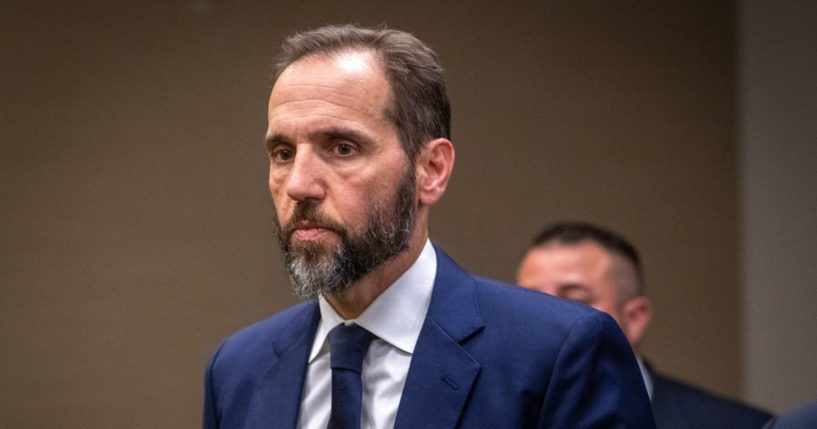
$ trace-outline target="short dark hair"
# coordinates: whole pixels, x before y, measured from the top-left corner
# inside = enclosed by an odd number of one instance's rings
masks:
[[[369,50],[378,56],[390,86],[391,92],[384,114],[396,127],[404,150],[411,162],[430,139],[439,138],[450,139],[450,123],[451,119],[450,104],[442,74],[443,70],[434,51],[414,36],[406,32],[385,28],[365,28],[352,25],[340,26],[327,26],[293,35],[284,42],[273,72],[273,85],[285,68],[300,59],[314,55],[331,55],[351,50]]]
[[[644,292],[643,277],[640,256],[634,246],[622,236],[606,228],[594,224],[579,222],[559,222],[551,225],[542,230],[533,240],[527,249],[530,249],[548,244],[552,242],[557,242],[561,244],[576,244],[588,240],[595,242],[608,251],[618,254],[631,262],[635,270],[637,283],[636,293],[642,296]]]

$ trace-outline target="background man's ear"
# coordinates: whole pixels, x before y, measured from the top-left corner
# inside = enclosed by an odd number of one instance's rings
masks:
[[[626,328],[624,333],[635,350],[642,339],[651,320],[652,314],[652,306],[649,300],[646,296],[638,296],[625,303],[623,310],[623,316],[626,320]]]
[[[449,140],[440,138],[428,142],[417,157],[416,164],[416,173],[417,195],[421,205],[429,206],[434,204],[438,201],[445,191],[453,168],[455,157],[455,152],[452,144]]]

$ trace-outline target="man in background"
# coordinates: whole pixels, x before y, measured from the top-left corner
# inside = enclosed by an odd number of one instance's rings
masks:
[[[543,230],[528,247],[517,271],[517,283],[523,286],[594,307],[611,315],[618,323],[636,354],[646,388],[651,399],[657,429],[760,428],[773,416],[768,413],[733,400],[714,395],[696,387],[657,373],[639,356],[639,345],[652,317],[652,307],[644,292],[644,284],[639,256],[635,248],[625,239],[615,233],[595,225],[583,223],[557,223]]]

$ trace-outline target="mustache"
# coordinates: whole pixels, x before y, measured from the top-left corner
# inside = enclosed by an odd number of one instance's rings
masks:
[[[342,237],[346,237],[346,230],[340,223],[320,212],[317,206],[311,203],[298,203],[292,215],[281,227],[282,237],[289,238],[300,223],[306,222],[334,232]]]

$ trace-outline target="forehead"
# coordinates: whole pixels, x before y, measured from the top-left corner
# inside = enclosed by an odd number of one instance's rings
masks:
[[[612,265],[612,259],[609,253],[600,246],[589,241],[573,244],[551,243],[531,249],[526,256],[520,268],[520,276],[529,281],[538,281],[554,287],[564,283],[585,284],[591,285],[606,277]]]
[[[317,108],[328,110],[326,115],[360,114],[382,119],[389,94],[389,85],[382,67],[375,54],[365,50],[351,50],[338,53],[307,56],[295,62],[282,71],[272,90],[269,102],[270,120],[274,119],[274,114],[286,113],[295,117],[300,113]]]

